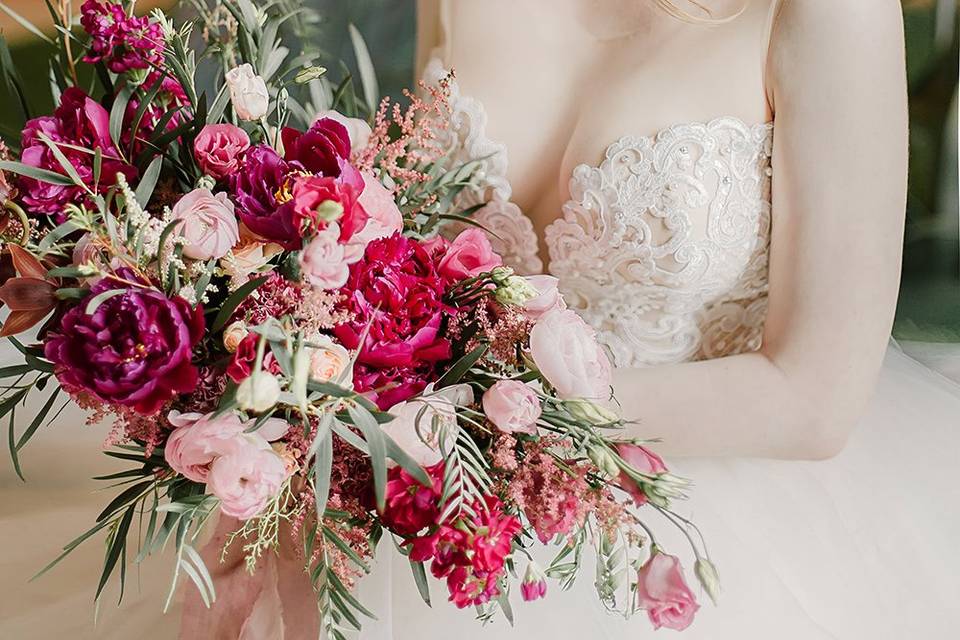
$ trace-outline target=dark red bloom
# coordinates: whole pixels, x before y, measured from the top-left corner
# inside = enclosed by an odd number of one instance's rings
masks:
[[[256,362],[256,355],[259,335],[250,333],[240,343],[226,369],[226,373],[234,382],[239,383],[251,375],[254,366]],[[265,370],[275,375],[283,374],[279,364],[267,346],[262,365]]]
[[[289,249],[301,248],[302,240],[293,213],[293,206],[291,199],[293,182],[299,176],[304,174],[302,167],[297,164],[287,162],[272,148],[267,145],[258,145],[246,150],[242,168],[230,176],[231,195],[238,215],[250,231],[266,239],[274,241]]]
[[[436,380],[439,366],[451,358],[451,344],[442,334],[443,322],[456,311],[444,303],[445,284],[437,273],[435,263],[418,242],[397,234],[373,241],[367,246],[364,258],[351,266],[348,282],[340,291],[343,296],[343,305],[352,315],[351,321],[337,326],[333,333],[347,349],[361,348],[354,371],[354,386],[361,392],[374,392],[377,403],[383,410],[411,397]],[[368,335],[361,346],[361,338],[366,330]]]
[[[282,130],[281,135],[285,151],[284,159],[290,162],[296,162],[308,172],[328,177],[336,178],[340,175],[343,165],[347,163],[350,157],[351,148],[349,134],[346,128],[338,122],[329,118],[323,118],[316,121],[305,133],[289,127]]]
[[[49,333],[45,347],[45,356],[54,364],[56,377],[68,391],[87,391],[105,402],[131,407],[143,415],[154,415],[175,395],[193,391],[198,382],[198,372],[192,361],[192,349],[202,338],[204,327],[202,307],[192,308],[182,297],[169,298],[145,282],[140,287],[106,276],[91,289],[90,295],[95,296],[110,290],[119,290],[118,294],[108,298],[91,314],[86,314],[86,305],[82,304],[72,309],[63,317],[59,329]],[[126,281],[143,282],[132,272],[124,268],[116,275]]]
[[[104,191],[113,185],[117,174],[122,172],[131,183],[137,178],[137,169],[123,160],[110,134],[109,114],[103,107],[78,88],[70,87],[61,95],[61,103],[52,116],[37,117],[27,122],[22,133],[21,163],[66,175],[64,170],[54,154],[40,136],[44,136],[56,144],[83,182],[94,191]],[[23,200],[32,211],[54,216],[58,221],[63,221],[63,209],[67,203],[82,203],[85,198],[84,190],[78,186],[56,185],[21,176],[19,185],[24,194]],[[94,182],[94,152],[99,149],[103,156],[100,184]]]

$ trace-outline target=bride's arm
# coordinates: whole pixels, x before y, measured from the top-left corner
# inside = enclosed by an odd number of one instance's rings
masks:
[[[843,446],[872,391],[887,343],[898,289],[906,190],[907,118],[902,22],[899,3],[892,0],[785,0],[774,35],[769,62],[769,77],[776,117],[773,158],[773,211],[769,311],[761,352],[669,367],[618,370],[613,382],[626,416],[639,419],[636,435],[665,437],[664,452],[683,455],[751,455],[790,458],[821,458],[835,455]]]

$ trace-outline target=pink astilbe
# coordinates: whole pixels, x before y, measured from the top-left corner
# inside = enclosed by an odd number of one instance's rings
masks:
[[[411,101],[406,110],[386,97],[380,104],[368,144],[356,157],[356,166],[362,171],[374,172],[374,168],[378,167],[392,179],[396,192],[403,192],[416,185],[429,181],[430,177],[422,168],[440,159],[446,153],[438,141],[438,132],[447,128],[450,120],[450,83],[454,78],[452,73],[439,82],[439,87],[429,86],[421,81],[419,85],[430,98],[426,100],[404,89],[404,96]]]
[[[265,282],[239,306],[234,315],[235,319],[245,318],[246,323],[251,326],[256,326],[265,322],[270,318],[280,318],[284,316],[296,314],[304,299],[305,293],[299,283],[288,280],[276,272],[271,272]]]

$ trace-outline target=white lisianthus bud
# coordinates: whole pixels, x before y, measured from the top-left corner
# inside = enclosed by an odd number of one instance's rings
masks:
[[[504,279],[499,285],[496,291],[496,298],[502,304],[507,305],[522,306],[527,302],[537,297],[539,293],[535,287],[524,278],[512,275]]]
[[[215,189],[216,185],[216,179],[211,176],[207,175],[203,175],[197,180],[195,189],[204,189],[211,190]]]
[[[573,417],[593,425],[604,425],[614,423],[620,420],[619,416],[613,411],[596,403],[582,399],[566,400],[563,405]]]
[[[619,474],[620,470],[615,458],[609,452],[605,447],[599,446],[591,446],[588,450],[588,456],[600,471],[608,477],[615,477]]]
[[[241,382],[236,392],[236,399],[241,409],[258,413],[263,413],[275,406],[279,398],[281,391],[280,382],[273,374],[263,371],[253,373],[253,374]]]
[[[697,558],[694,569],[695,573],[699,581],[715,605],[717,604],[721,588],[719,576],[715,566],[708,558]]]
[[[497,285],[504,285],[508,279],[514,275],[514,271],[511,267],[503,266],[498,266],[491,270],[491,276],[493,280]]]
[[[223,340],[224,345],[228,352],[235,353],[240,344],[247,336],[249,332],[245,324],[241,321],[235,321],[226,327],[224,331]]]
[[[224,75],[229,89],[232,104],[237,115],[240,119],[247,121],[256,121],[265,117],[268,111],[270,98],[264,79],[255,73],[254,69],[248,62],[231,70]]]

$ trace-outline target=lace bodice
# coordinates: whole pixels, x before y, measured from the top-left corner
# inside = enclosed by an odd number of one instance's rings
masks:
[[[718,357],[759,349],[766,311],[770,218],[772,124],[749,125],[734,117],[721,117],[706,123],[678,124],[651,136],[625,136],[609,146],[599,166],[581,165],[574,170],[562,216],[546,228],[545,239],[550,259],[549,271],[558,278],[567,303],[593,325],[618,366],[644,366]],[[453,98],[454,120],[450,143],[461,141],[462,160],[485,158],[490,204],[475,215],[499,237],[492,240],[507,262],[523,274],[539,270],[536,235],[529,220],[510,202],[506,179],[506,148],[489,140],[484,131],[486,119],[481,103],[456,92]],[[429,65],[435,77],[442,65],[436,60]]]

